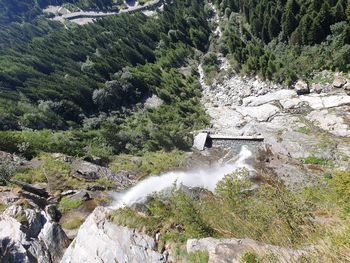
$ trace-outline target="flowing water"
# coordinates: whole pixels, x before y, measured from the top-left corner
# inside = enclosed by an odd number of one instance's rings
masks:
[[[186,171],[178,171],[165,173],[159,176],[154,176],[147,178],[123,193],[113,193],[115,201],[112,205],[113,208],[120,208],[126,206],[130,206],[137,203],[141,203],[145,201],[147,197],[153,194],[164,190],[171,187],[175,184],[178,186],[184,185],[190,187],[201,187],[209,190],[213,192],[215,191],[216,185],[224,176],[233,172],[239,168],[246,168],[251,171],[252,169],[246,161],[252,156],[252,152],[245,146],[243,146],[238,156],[233,160],[224,164],[217,163],[210,168],[204,169],[198,169]]]

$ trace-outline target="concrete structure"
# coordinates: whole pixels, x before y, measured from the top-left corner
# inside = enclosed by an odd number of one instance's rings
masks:
[[[194,141],[193,148],[198,149],[196,150],[202,151],[206,148],[204,147],[210,148],[214,146],[215,145],[221,145],[226,142],[231,142],[231,143],[235,141],[240,142],[244,141],[255,142],[260,142],[264,141],[264,137],[260,136],[236,136],[218,135],[210,134],[209,132],[203,131],[205,132],[201,132],[194,137]]]

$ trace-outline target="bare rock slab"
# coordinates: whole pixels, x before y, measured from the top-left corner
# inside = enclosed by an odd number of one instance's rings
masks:
[[[77,236],[65,253],[60,263],[76,263],[87,262],[91,263],[110,262],[120,262],[137,263],[141,262],[148,263],[167,262],[163,255],[155,251],[156,247],[156,243],[152,237],[138,233],[128,228],[119,226],[108,221],[108,215],[110,210],[102,207],[98,207],[94,211],[87,219],[80,228]]]
[[[272,253],[278,257],[278,262],[284,263],[291,262],[298,262],[302,257],[306,255],[306,252],[301,250],[294,250],[282,247],[275,246],[258,242],[250,239],[223,239],[206,238],[202,239],[191,239],[187,241],[187,252],[207,251],[209,254],[209,263],[237,263],[241,262],[241,258],[243,254],[247,251],[254,251],[257,255],[262,256],[268,255]]]

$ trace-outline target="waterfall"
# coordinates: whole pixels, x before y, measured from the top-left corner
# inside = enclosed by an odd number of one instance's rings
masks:
[[[112,204],[112,208],[120,208],[126,206],[130,206],[136,203],[144,202],[148,197],[154,193],[160,192],[165,189],[169,188],[176,184],[176,186],[184,185],[190,187],[201,187],[214,192],[218,182],[224,178],[224,176],[233,172],[239,168],[247,168],[248,170],[252,170],[246,161],[252,156],[252,152],[245,146],[243,146],[238,156],[233,160],[224,164],[218,163],[207,169],[195,169],[187,171],[180,171],[168,172],[158,176],[152,176],[147,178],[123,193],[115,193],[113,194],[116,201]]]

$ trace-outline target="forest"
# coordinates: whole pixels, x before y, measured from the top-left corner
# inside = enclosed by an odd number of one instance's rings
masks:
[[[191,144],[190,131],[207,126],[208,120],[200,103],[200,86],[197,79],[197,60],[208,51],[209,36],[214,25],[208,20],[212,15],[212,11],[202,0],[165,1],[164,11],[153,17],[148,17],[142,14],[126,14],[104,18],[92,24],[81,26],[69,23],[65,25],[50,20],[41,14],[42,7],[52,4],[62,4],[62,1],[1,1],[0,23],[5,26],[0,27],[0,132],[0,149],[15,152],[23,151],[26,156],[31,157],[40,151],[61,152],[82,156],[96,145],[105,145],[106,153],[132,153],[172,148],[188,149]],[[350,6],[347,0],[300,1],[296,0],[253,1],[241,0],[213,1],[223,19],[222,27],[223,38],[215,47],[228,58],[234,70],[241,74],[256,74],[263,78],[290,85],[299,78],[311,79],[315,70],[327,69],[337,71],[348,71],[350,67]],[[142,103],[153,94],[157,95],[164,103],[157,109],[145,110]],[[204,58],[207,68],[218,70],[216,54]],[[109,5],[108,1],[101,4],[101,8]],[[18,147],[24,144],[28,147]]]
[[[0,117],[0,130],[6,131],[10,130],[19,132],[5,132],[0,135],[3,139],[0,148],[16,151],[17,145],[29,141],[28,157],[32,154],[31,148],[40,147],[35,151],[61,151],[72,154],[83,154],[81,142],[96,136],[112,145],[114,152],[136,152],[141,149],[150,150],[176,147],[185,149],[191,144],[187,134],[194,128],[206,124],[207,120],[199,102],[200,86],[191,69],[185,75],[177,69],[186,65],[186,61],[195,55],[195,49],[205,51],[210,31],[203,3],[195,0],[189,1],[177,1],[173,4],[168,4],[158,18],[151,18],[141,14],[113,16],[82,27],[73,25],[67,28],[54,24],[46,23],[45,32],[33,33],[34,37],[29,37],[15,45],[6,45],[0,52],[0,92],[1,96]],[[155,94],[165,102],[159,109],[146,111],[139,105],[151,94]],[[58,142],[57,135],[44,130],[63,131],[63,136],[71,141],[78,141],[79,149],[65,144],[65,140]],[[35,147],[34,133],[43,142]],[[50,137],[46,146],[44,136]],[[59,148],[61,144],[67,145],[66,149]],[[85,135],[91,130],[94,136]],[[69,130],[75,129],[74,136]],[[42,132],[27,132],[30,131],[43,130]],[[34,24],[33,29],[39,28]]]
[[[227,17],[227,21],[224,32],[225,38],[220,48],[223,53],[232,55],[232,64],[236,65],[236,70],[246,73],[257,73],[262,77],[290,84],[299,77],[309,77],[315,69],[319,70],[327,69],[347,72],[350,68],[349,60],[350,54],[350,2],[346,0],[310,0],[306,1],[290,0],[256,1],[234,0],[216,0],[215,3],[221,13]]]

